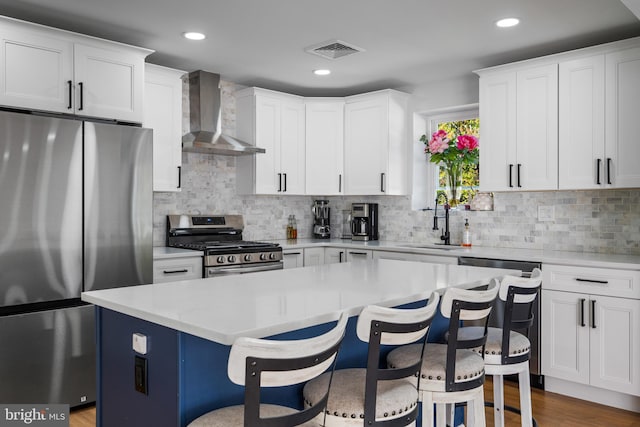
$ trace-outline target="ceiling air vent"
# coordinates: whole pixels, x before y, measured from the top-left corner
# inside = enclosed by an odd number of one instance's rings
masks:
[[[363,49],[339,40],[333,40],[306,48],[305,51],[325,58],[334,60],[360,52],[365,51]]]

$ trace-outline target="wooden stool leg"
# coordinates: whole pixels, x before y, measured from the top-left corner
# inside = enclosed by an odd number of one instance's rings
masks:
[[[437,404],[436,405],[436,427],[446,427],[447,409],[447,404],[443,404],[439,403]]]
[[[504,396],[503,375],[493,375],[493,384],[494,406],[494,427],[504,427]]]
[[[532,410],[531,397],[530,380],[529,371],[530,370],[526,369],[518,373],[519,385],[520,404],[521,416],[521,423],[522,427],[532,427]]]
[[[422,393],[422,427],[434,427],[434,407],[433,398],[431,393]]]
[[[473,406],[473,418],[474,416],[473,425],[475,427],[486,427],[485,411],[484,400],[484,387],[482,386],[477,388],[477,394],[472,402]]]

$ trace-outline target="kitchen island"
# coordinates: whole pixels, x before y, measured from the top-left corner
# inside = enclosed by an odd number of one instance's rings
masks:
[[[96,305],[98,370],[97,426],[159,425],[184,426],[207,410],[243,402],[243,388],[230,382],[226,374],[229,349],[235,339],[242,336],[298,339],[319,334],[329,329],[341,312],[351,315],[347,333],[338,362],[338,367],[365,366],[366,344],[359,342],[355,334],[355,319],[365,305],[399,306],[423,304],[432,291],[443,291],[450,286],[473,287],[487,283],[490,279],[514,271],[452,265],[421,263],[391,260],[373,260],[286,270],[113,289],[83,293],[82,300]],[[134,333],[146,337],[146,350],[133,351],[132,343]],[[433,328],[443,330],[446,323],[441,318]],[[291,395],[294,400],[299,390],[292,390]]]

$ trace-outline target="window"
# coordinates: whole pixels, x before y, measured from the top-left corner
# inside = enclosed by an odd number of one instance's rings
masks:
[[[434,209],[436,200],[440,204],[444,203],[444,196],[449,188],[445,176],[444,168],[428,161],[424,152],[425,144],[419,141],[422,134],[429,136],[440,129],[450,132],[455,130],[457,134],[466,133],[479,136],[479,121],[478,107],[474,105],[434,113],[418,114],[414,116],[413,184],[412,205],[413,210]],[[479,183],[479,165],[470,165],[465,167],[461,185],[458,189],[459,198],[463,204],[468,203],[478,189]],[[480,149],[483,144],[480,140]]]

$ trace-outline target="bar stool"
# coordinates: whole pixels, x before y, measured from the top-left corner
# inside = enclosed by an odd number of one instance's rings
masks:
[[[487,341],[484,350],[485,374],[493,376],[494,412],[494,426],[499,427],[504,426],[504,394],[503,379],[504,375],[518,374],[520,405],[520,411],[514,410],[521,414],[521,427],[531,427],[534,422],[532,414],[529,363],[531,346],[528,337],[530,328],[533,324],[533,308],[541,286],[541,270],[537,268],[532,271],[530,278],[511,276],[504,276],[500,281],[499,299],[505,302],[502,324],[502,328],[488,327]],[[459,338],[475,335],[474,327],[465,327],[460,330]],[[524,335],[517,330],[526,331]]]
[[[261,403],[261,387],[280,387],[302,383],[325,373],[330,377],[334,368],[338,350],[344,336],[348,319],[347,314],[342,314],[334,328],[322,335],[308,339],[285,341],[248,338],[243,337],[236,340],[231,348],[228,365],[228,375],[232,382],[245,386],[245,399],[244,404],[214,410],[201,416],[190,423],[188,427],[232,427],[236,426],[269,427],[320,426],[315,417],[323,414],[328,397],[328,387],[321,393],[315,404],[302,410],[277,405]]]
[[[332,380],[327,373],[307,383],[303,391],[305,405],[314,405],[322,395],[322,391],[331,380],[330,391],[325,417],[325,427],[341,426],[396,427],[414,425],[418,412],[418,394],[413,378],[420,373],[421,362],[420,357],[402,368],[381,368],[384,353],[388,348],[418,342],[417,346],[421,352],[425,342],[429,327],[437,309],[439,295],[434,292],[429,298],[428,304],[424,307],[413,309],[389,308],[368,305],[360,314],[357,321],[356,332],[359,339],[368,343],[367,368],[339,369],[335,371]]]
[[[418,384],[419,396],[422,403],[422,426],[432,426],[434,417],[434,403],[437,407],[436,416],[438,426],[444,426],[451,411],[447,411],[447,405],[453,408],[456,403],[468,402],[472,409],[468,411],[468,424],[472,426],[485,426],[484,403],[484,361],[481,355],[471,349],[478,347],[483,347],[487,337],[487,321],[498,292],[499,286],[497,280],[492,280],[485,290],[468,290],[456,288],[448,288],[442,298],[440,312],[445,318],[449,318],[448,339],[446,344],[436,343],[427,343],[424,355],[421,376]],[[386,360],[390,367],[403,367],[420,357],[420,348],[414,345],[407,345],[390,352]],[[458,336],[461,321],[480,321],[484,321],[485,327],[479,327],[478,333],[472,338],[461,340]]]

